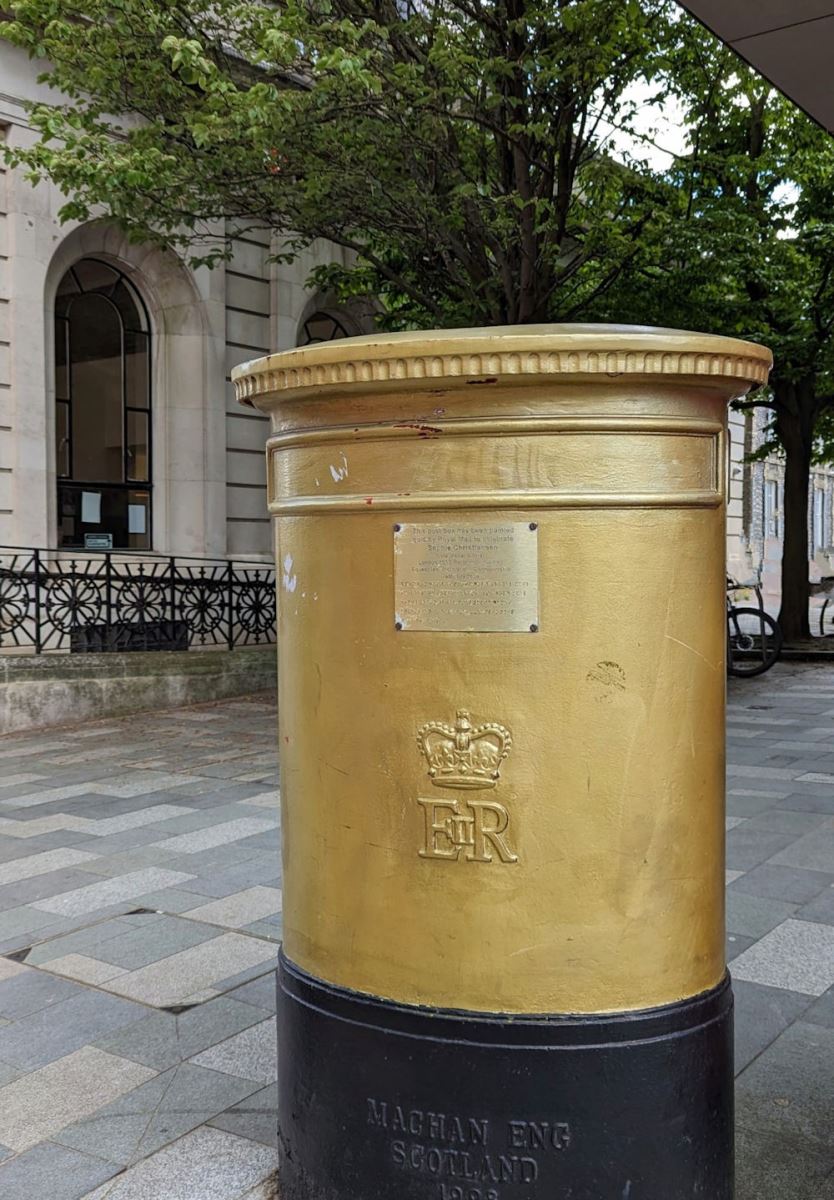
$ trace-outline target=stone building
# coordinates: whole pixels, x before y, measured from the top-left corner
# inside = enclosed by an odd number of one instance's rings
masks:
[[[174,254],[131,243],[120,230],[102,221],[62,226],[57,217],[63,198],[51,183],[33,187],[21,175],[0,169],[0,547],[112,548],[180,555],[270,559],[270,533],[266,507],[263,448],[268,424],[264,417],[235,403],[229,377],[234,365],[275,349],[368,331],[372,325],[370,310],[341,308],[304,286],[312,268],[341,252],[332,246],[316,246],[291,266],[270,263],[270,233],[254,231],[235,240],[232,260],[213,269],[192,269]],[[782,526],[782,466],[778,460],[748,464],[744,456],[762,441],[762,426],[736,412],[731,417],[727,569],[745,580],[761,571],[769,594],[777,589]],[[23,101],[50,97],[36,81],[38,66],[10,44],[0,42],[0,136],[15,144],[31,138]],[[808,536],[816,575],[834,573],[832,518],[834,471],[820,468],[814,474]]]
[[[781,561],[784,530],[784,463],[778,455],[770,455],[762,461],[748,461],[750,455],[762,447],[766,439],[767,413],[765,409],[755,409],[745,413],[731,412],[730,419],[729,502],[727,551],[728,573],[738,580],[760,579],[768,607],[775,612],[779,605]],[[817,465],[811,472],[808,523],[809,576],[814,584],[834,575],[834,465]]]
[[[33,187],[18,172],[0,173],[0,546],[148,549],[164,554],[222,557],[270,557],[270,536],[265,497],[264,448],[268,421],[235,403],[229,377],[232,366],[277,348],[368,330],[368,315],[336,309],[304,287],[311,268],[340,252],[331,246],[314,248],[291,266],[270,264],[270,233],[251,232],[235,241],[232,260],[213,269],[192,270],[176,255],[133,243],[106,222],[61,225],[57,218],[63,196],[48,182]],[[32,138],[22,101],[50,96],[35,80],[40,67],[7,43],[0,43],[0,135],[14,145]]]

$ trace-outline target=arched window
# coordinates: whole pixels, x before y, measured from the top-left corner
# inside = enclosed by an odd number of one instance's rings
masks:
[[[151,454],[150,331],[146,310],[135,288],[121,272],[99,260],[84,257],[66,273],[58,289],[55,306],[56,383],[56,436],[58,545],[94,548],[151,548]]]
[[[298,339],[298,345],[301,346],[334,340],[350,336],[344,325],[337,315],[327,311],[316,311],[302,323]]]

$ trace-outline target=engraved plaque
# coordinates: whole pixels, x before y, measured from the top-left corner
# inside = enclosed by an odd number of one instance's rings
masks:
[[[537,632],[538,626],[538,525],[534,522],[504,522],[483,524],[409,523],[394,527],[395,622],[398,629],[409,631]]]

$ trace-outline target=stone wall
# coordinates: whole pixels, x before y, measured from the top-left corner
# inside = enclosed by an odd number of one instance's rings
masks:
[[[0,655],[0,735],[212,701],[276,689],[276,655],[274,645],[228,650],[110,654],[52,655]]]

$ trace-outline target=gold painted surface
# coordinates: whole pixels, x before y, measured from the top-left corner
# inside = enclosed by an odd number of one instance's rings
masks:
[[[426,631],[535,632],[538,626],[538,525],[534,522],[506,522],[476,525],[446,522],[396,524],[394,531],[394,624],[399,631]]]
[[[447,422],[437,417],[433,424],[343,431],[340,439],[300,444],[290,438],[270,439],[270,509],[274,513],[330,507],[345,509],[373,505],[414,509],[438,496],[452,497],[455,506],[485,496],[496,505],[518,504],[518,494],[512,494],[512,480],[523,479],[522,501],[551,504],[568,495],[573,502],[593,502],[601,494],[609,497],[641,495],[665,505],[671,495],[689,495],[691,503],[719,504],[718,472],[720,425],[704,430],[643,428],[641,422],[613,429],[605,418],[587,422],[580,432],[562,422],[501,421],[496,430],[490,421]],[[407,459],[400,464],[397,492],[392,494],[390,464],[398,440],[408,442]]]
[[[417,733],[417,745],[427,762],[429,778],[435,786],[450,789],[479,790],[495,787],[499,779],[501,764],[508,756],[512,747],[512,734],[506,727],[494,722],[472,726],[470,712],[459,708],[453,725],[438,720],[427,722]]]
[[[583,386],[553,378],[529,391],[504,381],[486,388],[448,387],[438,401],[429,381],[395,393],[334,395],[315,404],[265,397],[276,431],[304,441],[284,454],[319,453],[326,504],[371,476],[390,498],[409,491],[419,453],[426,512],[404,507],[401,524],[443,522],[476,529],[505,522],[538,523],[539,633],[397,632],[391,511],[373,505],[287,513],[277,521],[281,738],[286,952],[301,968],[338,985],[408,1003],[498,1012],[611,1012],[671,1003],[717,984],[723,973],[725,611],[724,606],[724,469],[715,469],[711,503],[689,504],[688,475],[724,425],[727,401],[747,387],[744,376],[662,383],[616,378]],[[576,419],[583,440],[566,462],[564,433],[552,426],[535,435],[533,457],[511,431],[452,438],[464,463],[451,468],[438,437],[350,437],[353,421],[422,420],[436,406],[449,419]],[[616,480],[585,424],[619,417],[649,422],[639,472]],[[474,508],[454,490],[463,478],[484,497],[512,497],[517,509]],[[666,465],[656,425],[675,420],[681,465]],[[307,493],[309,464],[282,482],[287,500]],[[587,491],[554,507],[551,496],[582,472]],[[509,748],[472,735],[492,725],[510,736]],[[473,771],[492,786],[459,786]],[[317,451],[304,438],[326,430]],[[428,730],[441,739],[425,754]],[[351,355],[348,342],[327,352]]]
[[[312,396],[355,389],[388,388],[473,378],[487,383],[504,378],[519,384],[547,376],[715,377],[755,384],[766,383],[772,359],[766,348],[736,339],[667,329],[573,324],[569,325],[540,325],[378,334],[303,347],[242,364],[231,372],[238,401],[253,404],[259,396],[305,392]]]

